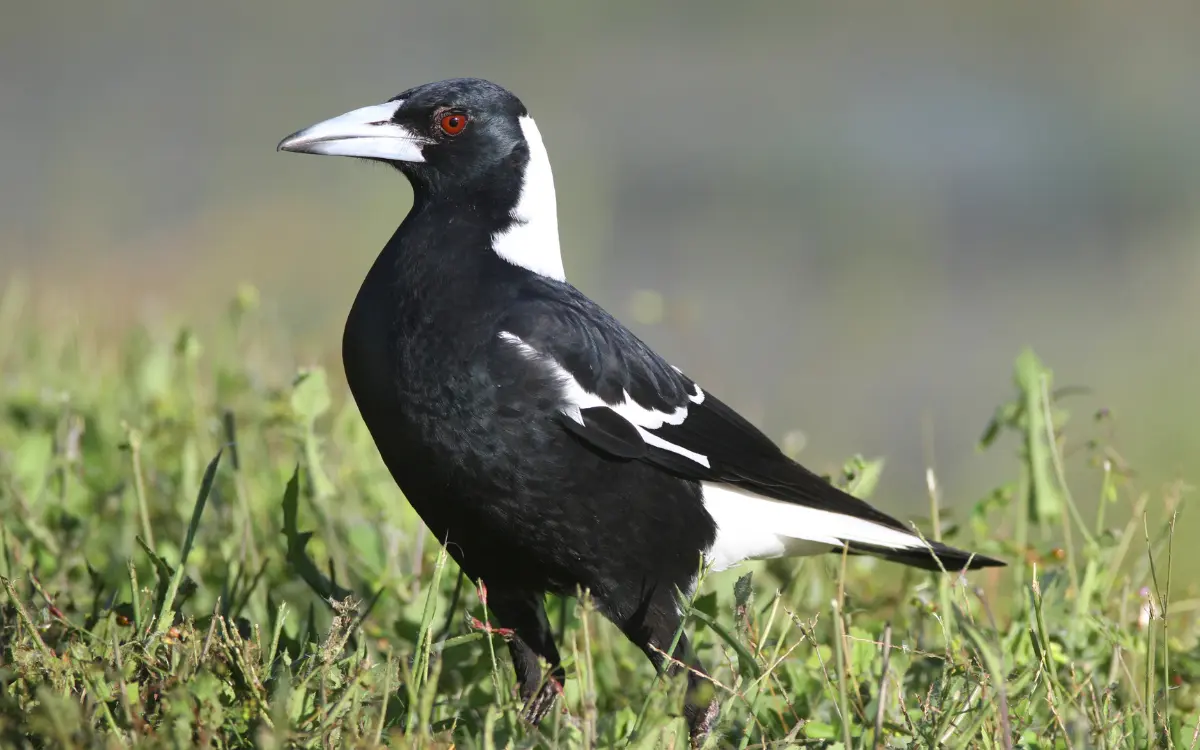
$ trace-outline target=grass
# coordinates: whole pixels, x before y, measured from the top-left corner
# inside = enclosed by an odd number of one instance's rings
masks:
[[[502,630],[489,626],[485,605],[402,500],[353,407],[320,368],[294,369],[278,336],[254,314],[254,295],[246,289],[203,339],[186,329],[166,338],[139,329],[112,345],[73,331],[35,326],[9,294],[0,301],[0,745],[11,747],[604,747],[685,747],[681,679],[657,679],[643,657],[597,614],[586,596],[547,602],[570,677],[561,709],[537,729],[521,724]],[[1140,487],[1112,443],[1111,417],[1068,422],[1069,393],[1055,391],[1049,370],[1028,351],[1017,359],[1014,400],[998,409],[980,444],[990,450],[1016,449],[1012,480],[959,514],[941,507],[936,475],[929,471],[930,519],[922,533],[1012,561],[1010,568],[943,577],[844,555],[763,563],[708,578],[684,608],[723,712],[710,747],[1200,748],[1200,608],[1195,575],[1171,563],[1190,542],[1173,534],[1184,488]],[[863,497],[874,492],[883,463],[854,458],[833,478]]]

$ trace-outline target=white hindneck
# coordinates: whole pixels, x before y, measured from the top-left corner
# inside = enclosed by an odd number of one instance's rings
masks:
[[[546,277],[562,281],[565,277],[559,242],[555,190],[549,158],[536,123],[531,117],[523,116],[519,121],[529,149],[529,161],[525,168],[519,198],[511,213],[513,223],[506,229],[492,235],[493,250],[507,261]]]

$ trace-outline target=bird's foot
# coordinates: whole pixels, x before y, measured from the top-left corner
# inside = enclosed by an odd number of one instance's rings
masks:
[[[554,706],[556,700],[563,692],[562,684],[557,680],[551,677],[540,686],[535,694],[528,698],[522,712],[522,717],[533,726],[541,722]]]
[[[482,632],[487,635],[496,635],[506,640],[510,640],[514,637],[515,633],[513,629],[494,626],[489,622],[481,621],[473,616],[468,618],[468,624],[473,629]]]
[[[701,748],[708,738],[719,714],[719,705],[716,700],[712,700],[706,705],[694,705],[690,704],[685,707],[685,716],[688,725],[691,748]]]
[[[510,641],[515,635],[514,629],[492,626],[490,622],[482,621],[474,617],[468,617],[468,623],[471,628],[475,630],[480,631],[487,635],[496,635]],[[486,584],[479,580],[477,591],[480,603],[482,604],[486,615],[488,606],[488,590]]]

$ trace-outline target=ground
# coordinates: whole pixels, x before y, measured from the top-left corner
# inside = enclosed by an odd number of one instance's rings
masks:
[[[491,625],[481,592],[450,563],[396,490],[339,379],[318,367],[297,369],[280,334],[254,315],[253,294],[243,293],[205,334],[137,328],[118,340],[0,316],[0,691],[0,744],[15,747],[528,747],[683,747],[682,681],[657,677],[641,655],[594,611],[587,597],[547,601],[569,675],[561,705],[536,729],[521,722],[502,629]],[[1173,531],[1188,488],[1143,486],[1107,440],[1115,430],[1108,415],[1069,420],[1070,395],[1054,392],[1049,371],[1028,351],[1017,359],[1014,401],[1000,407],[980,442],[991,450],[1013,451],[1013,481],[978,501],[940,509],[936,477],[930,472],[930,511],[921,532],[1013,563],[1006,569],[934,575],[856,557],[773,561],[706,578],[685,608],[722,711],[709,747],[1200,747],[1200,577],[1177,562],[1196,555]],[[872,495],[881,479],[882,462],[854,458],[832,474],[859,496]],[[1099,487],[1100,501],[1076,500],[1068,476]]]

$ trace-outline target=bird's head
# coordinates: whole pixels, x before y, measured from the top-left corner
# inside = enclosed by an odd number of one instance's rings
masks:
[[[481,79],[461,78],[422,85],[404,92],[383,103],[360,108],[296,132],[280,141],[278,150],[355,157],[392,164],[408,178],[418,199],[427,202],[445,198],[458,205],[468,201],[487,216],[493,250],[503,258],[547,277],[564,278],[559,250],[555,195],[551,166],[537,126],[517,97],[500,86]]]
[[[495,179],[497,168],[520,172],[530,160],[531,151],[543,150],[540,135],[520,99],[502,87],[482,79],[462,78],[426,84],[408,90],[383,103],[363,107],[318,123],[285,137],[278,145],[279,151],[355,157],[392,164],[408,177],[417,189],[438,191],[484,179]]]

